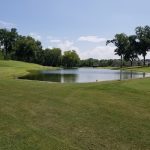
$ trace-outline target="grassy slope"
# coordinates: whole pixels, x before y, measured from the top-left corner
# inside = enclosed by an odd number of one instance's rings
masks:
[[[122,69],[135,71],[142,72],[150,72],[150,67],[142,67],[139,66],[135,67],[127,67]]]
[[[150,73],[150,67],[146,67],[136,66],[134,67],[122,67],[124,68],[116,67],[98,67],[96,68],[103,69],[107,69],[120,70],[120,69],[124,70],[128,70],[140,72],[146,72]]]
[[[150,146],[150,93],[150,78],[127,81],[118,81],[97,83],[85,84],[52,84],[44,82],[17,80],[11,79],[12,76],[26,73],[26,69],[40,69],[43,67],[32,64],[32,65],[19,62],[8,61],[10,62],[0,61],[0,85],[0,149],[11,150],[65,150],[83,149],[88,150],[113,149],[117,150],[136,149],[134,150],[143,149],[148,149]]]
[[[47,67],[45,67],[40,65],[28,63],[15,61],[10,61],[12,60],[8,61],[0,60],[0,78],[2,79],[15,78],[22,75],[29,73],[29,72],[34,70],[37,71],[43,69],[51,69],[53,68]]]

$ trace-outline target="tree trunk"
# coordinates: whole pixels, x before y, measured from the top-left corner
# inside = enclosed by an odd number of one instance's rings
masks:
[[[7,60],[7,50],[4,50],[4,60]]]
[[[133,65],[133,61],[131,59],[130,64],[131,62],[131,68]]]
[[[143,56],[144,60],[143,65],[145,66],[146,65],[145,60],[145,55]]]
[[[122,68],[123,64],[123,56],[121,54],[121,63],[120,67]]]
[[[4,59],[6,60],[7,59],[8,51],[8,45],[9,44],[5,43],[4,50]]]
[[[131,66],[132,68],[133,64],[134,58],[132,58],[130,60]]]

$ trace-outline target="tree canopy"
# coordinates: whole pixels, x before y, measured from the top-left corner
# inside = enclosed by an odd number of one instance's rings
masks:
[[[104,66],[117,66],[120,64],[121,67],[124,65],[128,65],[128,62],[130,62],[130,65],[137,64],[141,64],[141,61],[139,59],[139,55],[143,56],[143,65],[146,65],[146,56],[148,52],[150,49],[150,26],[146,26],[142,27],[140,26],[135,28],[135,34],[131,35],[127,35],[124,33],[116,34],[113,39],[109,40],[107,40],[106,45],[110,44],[114,44],[115,48],[114,53],[119,56],[120,56],[120,63],[119,63],[118,64],[119,60],[100,60],[92,58],[91,58],[84,60],[80,60],[79,56],[75,50],[68,50],[63,53],[61,49],[59,48],[49,48],[43,49],[42,44],[40,41],[34,39],[33,37],[29,36],[23,36],[18,34],[17,29],[14,28],[10,29],[0,29],[0,59],[10,59],[28,62],[42,64],[40,65],[53,66],[61,66],[68,67],[87,66],[91,67]]]
[[[7,59],[9,53],[10,55],[11,51],[12,53],[13,47],[16,41],[18,36],[17,29],[13,28],[10,30],[10,31],[6,29],[0,29],[0,50],[1,48],[5,59]]]
[[[79,57],[77,53],[75,52],[77,51],[71,50],[73,51],[69,50],[71,51],[65,51],[63,56],[62,61],[63,66],[68,67],[75,67],[79,65],[80,58]]]
[[[138,53],[143,56],[144,62],[144,67],[145,65],[145,58],[149,49],[150,49],[150,27],[148,26],[142,27],[140,26],[135,29],[137,38],[139,43]]]
[[[62,53],[60,48],[57,48],[49,49],[48,48],[44,50],[44,65],[53,66],[60,66],[61,65],[62,57]]]
[[[125,55],[128,44],[128,36],[126,34],[122,33],[120,34],[116,34],[114,39],[110,40],[107,40],[106,45],[111,44],[109,43],[113,43],[116,47],[115,52],[115,54],[120,56],[121,58],[121,68],[123,64],[123,59]]]
[[[121,56],[121,61],[122,62],[124,58],[126,61],[130,61],[132,66],[133,59],[134,60],[140,58],[137,56],[142,55],[143,57],[143,65],[145,66],[147,52],[150,50],[150,27],[148,26],[143,26],[145,27],[138,26],[140,27],[136,27],[135,31],[135,35],[131,35],[127,36],[127,35],[123,33],[119,34],[116,34],[114,39],[110,40],[107,41],[106,44],[113,43],[116,47],[115,51],[117,55]],[[122,66],[122,64],[121,62],[121,66]]]

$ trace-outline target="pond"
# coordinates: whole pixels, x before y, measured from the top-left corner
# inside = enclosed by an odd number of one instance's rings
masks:
[[[106,69],[88,68],[79,68],[77,69],[68,69],[50,70],[44,70],[39,72],[35,74],[29,74],[25,76],[19,77],[19,79],[37,80],[44,81],[56,82],[65,83],[80,83],[95,82],[99,81],[118,80],[122,80],[138,78],[150,77],[150,73],[145,73],[129,71],[117,70]]]

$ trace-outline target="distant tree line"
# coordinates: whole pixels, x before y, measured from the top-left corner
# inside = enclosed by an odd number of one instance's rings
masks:
[[[139,55],[142,55],[143,57],[143,64],[145,67],[146,63],[146,57],[147,53],[150,49],[150,27],[148,26],[143,26],[145,27],[138,26],[140,27],[136,27],[135,31],[135,35],[132,35],[128,36],[125,34],[124,33],[118,34],[115,35],[114,39],[110,40],[107,41],[106,44],[107,45],[111,43],[112,43],[116,46],[115,53],[115,54],[120,56],[121,63],[121,67],[123,66],[123,62],[126,61],[130,61],[131,66],[132,66],[134,61],[138,61],[139,59]]]
[[[107,66],[114,67],[119,67],[121,66],[121,62],[120,59],[103,59],[101,60],[90,58],[89,59],[83,60],[80,61],[80,67],[109,67]],[[134,66],[142,66],[143,62],[143,61],[139,59],[140,60],[134,60],[132,63]],[[122,66],[131,66],[131,63],[132,62],[123,60],[122,64],[124,65]]]
[[[146,65],[146,57],[147,53],[150,49],[150,28],[149,26],[146,26],[142,27],[137,27],[135,30],[135,35],[131,35],[127,36],[127,35],[123,33],[115,35],[114,39],[110,40],[107,40],[106,45],[110,44],[111,43],[115,45],[116,46],[115,53],[116,55],[120,56],[120,60],[115,59],[105,60],[100,60],[91,58],[84,60],[80,60],[80,58],[78,54],[74,50],[70,50],[66,51],[62,54],[62,50],[60,48],[56,48],[48,49],[50,48],[43,49],[40,41],[33,38],[29,36],[23,36],[18,34],[17,29],[13,28],[9,30],[7,29],[0,29],[0,58],[1,60],[3,56],[4,58],[5,59],[9,59],[35,63],[48,66],[53,66],[74,67],[80,66],[95,67],[117,66],[141,65]],[[140,55],[144,57],[142,62],[139,58]]]
[[[56,48],[48,49],[50,48],[44,49],[43,50],[42,46],[41,42],[29,36],[25,36],[19,35],[16,29],[14,28],[10,29],[12,30],[4,29],[0,29],[0,59],[3,55],[4,59],[9,59],[23,61],[28,62],[35,63],[48,66],[55,66],[74,67],[79,66],[80,59],[77,53],[73,50],[65,51],[63,55],[62,56],[62,52],[60,48]]]

